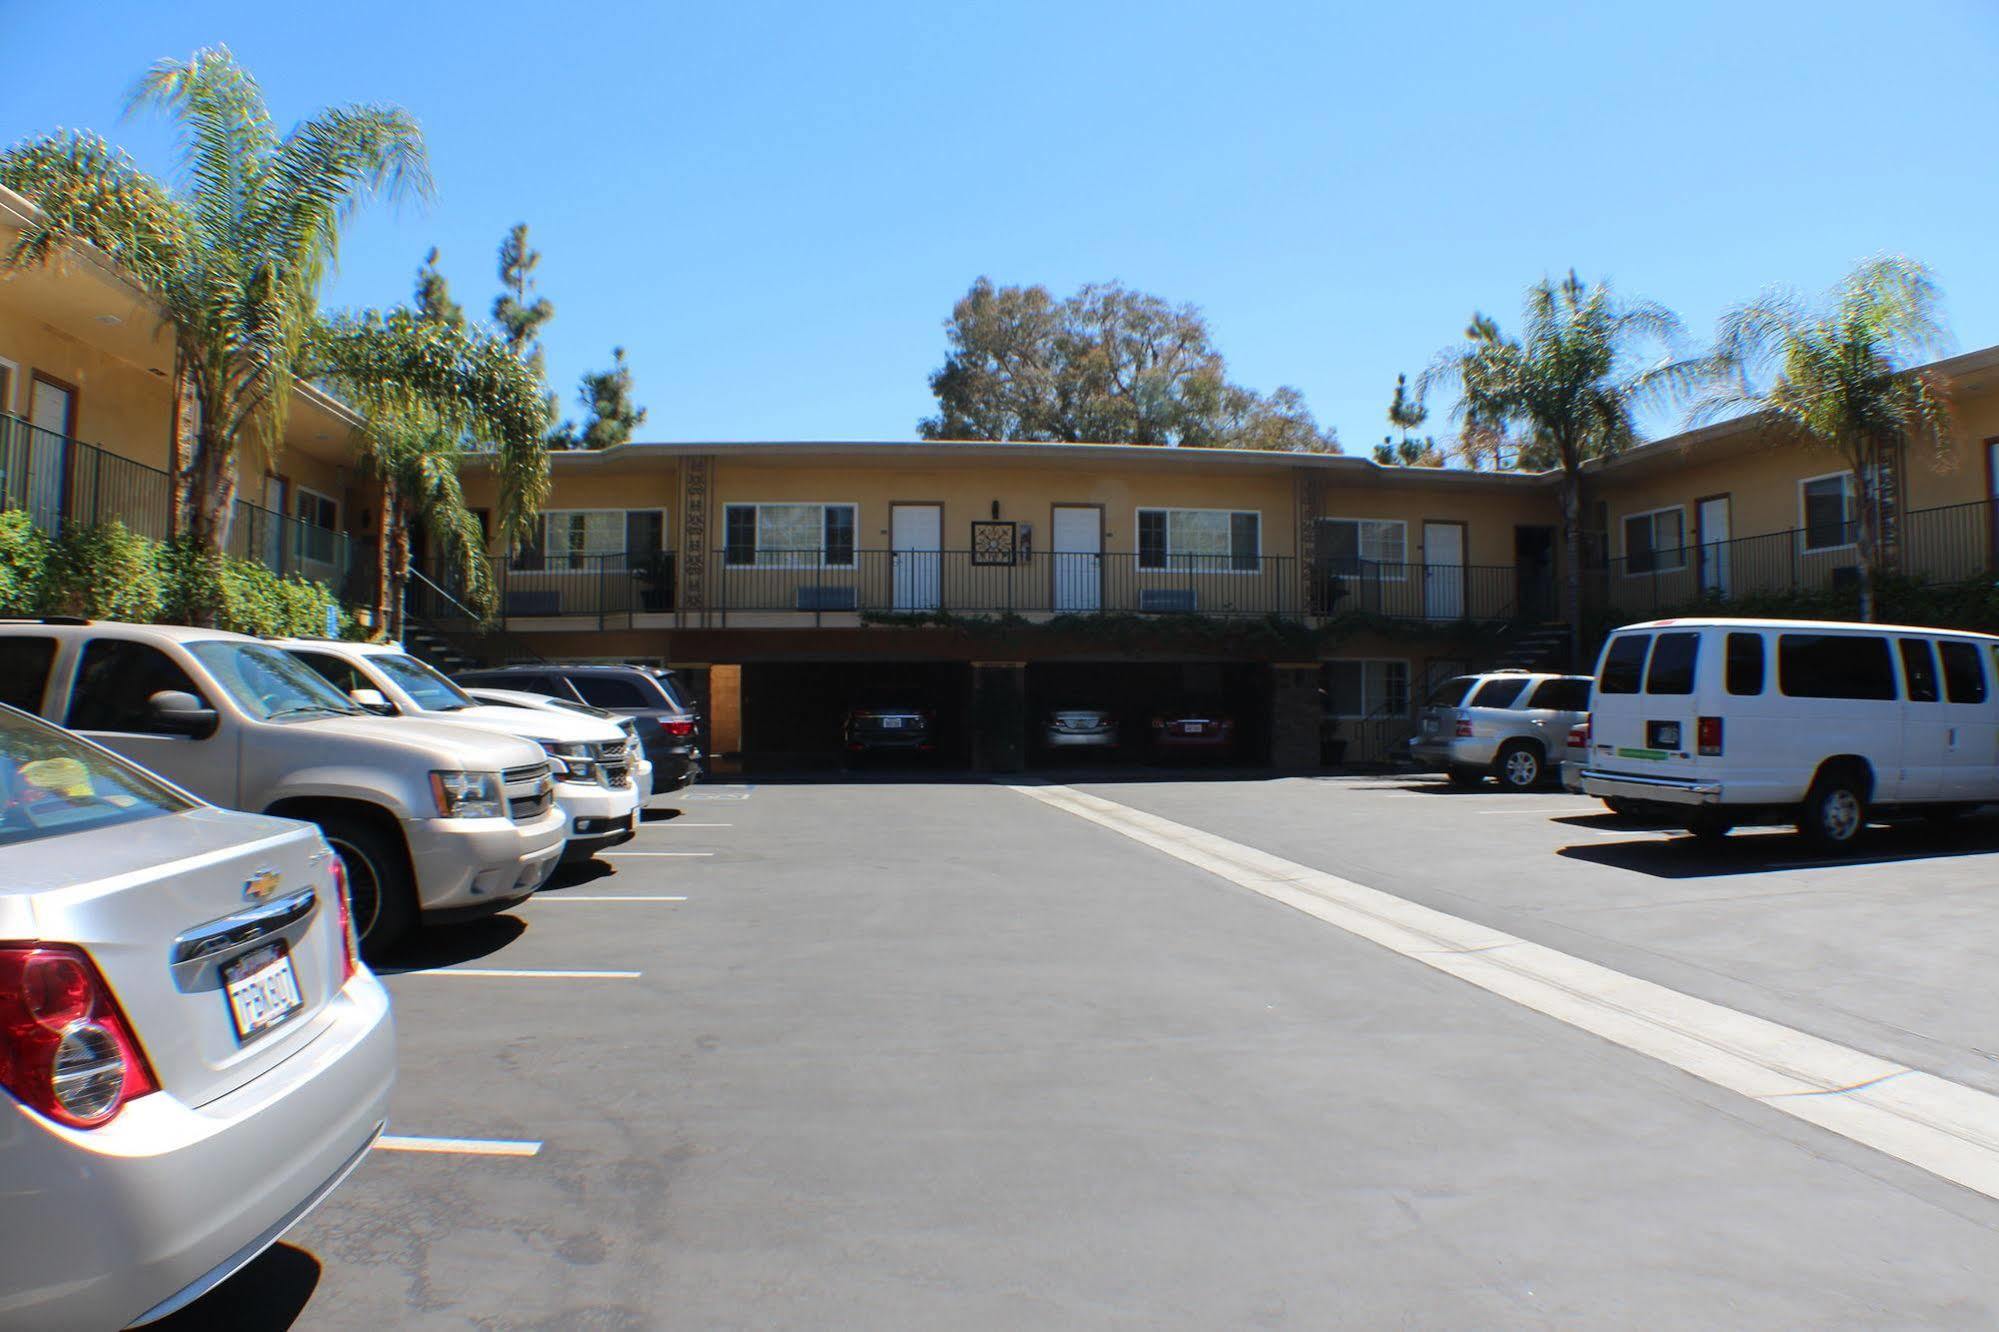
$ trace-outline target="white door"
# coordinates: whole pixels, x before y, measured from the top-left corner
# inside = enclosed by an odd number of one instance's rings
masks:
[[[1457,523],[1427,523],[1423,524],[1424,582],[1424,612],[1426,617],[1436,619],[1459,619],[1465,615],[1464,527]]]
[[[282,479],[274,475],[266,475],[262,506],[268,513],[259,516],[258,522],[263,525],[263,557],[268,569],[283,571],[290,567],[285,548],[287,497],[287,486]]]
[[[1057,612],[1094,612],[1102,607],[1102,576],[1101,563],[1102,531],[1101,510],[1093,506],[1057,506],[1053,509],[1052,548],[1053,606]]]
[[[1725,496],[1702,500],[1698,506],[1697,522],[1701,567],[1701,590],[1705,594],[1726,598],[1730,591],[1729,549],[1729,499]]]
[[[73,395],[70,390],[37,378],[32,387],[30,422],[34,426],[28,451],[27,509],[37,526],[52,531],[56,528],[60,512],[68,431],[73,427]]]
[[[893,608],[898,611],[927,611],[941,608],[941,505],[896,504],[891,506],[891,537],[893,576]]]

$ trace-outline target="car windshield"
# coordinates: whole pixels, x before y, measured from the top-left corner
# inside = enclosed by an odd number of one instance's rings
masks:
[[[405,654],[384,654],[367,656],[368,663],[378,669],[410,697],[417,707],[425,711],[453,711],[475,706],[477,701],[425,662]]]
[[[139,769],[56,728],[10,708],[0,707],[0,845],[15,845],[44,838],[188,810],[196,804]]]
[[[317,672],[285,651],[259,644],[218,639],[188,643],[188,650],[204,665],[231,699],[252,716],[263,721],[329,715],[358,715],[363,712]]]

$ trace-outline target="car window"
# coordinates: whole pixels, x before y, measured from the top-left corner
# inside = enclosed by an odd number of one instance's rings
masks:
[[[1534,709],[1566,711],[1586,711],[1589,707],[1589,697],[1592,680],[1559,678],[1544,681],[1536,688],[1527,706]]]
[[[1941,659],[1946,698],[1953,703],[1983,703],[1988,693],[1979,654],[1973,644],[1960,640],[1939,640],[1937,646]]]
[[[278,720],[329,715],[356,715],[363,711],[316,672],[288,652],[261,644],[217,639],[191,643],[188,649],[206,668],[237,705],[258,720]]]
[[[165,691],[182,691],[204,697],[188,674],[162,650],[145,642],[98,637],[86,644],[78,668],[65,725],[74,730],[147,734],[171,734],[155,720],[149,702],[154,694]]]
[[[1886,637],[1871,635],[1788,633],[1780,635],[1778,651],[1779,683],[1782,693],[1791,697],[1887,700],[1896,697],[1895,681]]]
[[[1462,676],[1449,679],[1436,686],[1426,701],[1425,707],[1458,707],[1475,681],[1476,677]]]
[[[1600,670],[1598,693],[1604,695],[1638,694],[1647,654],[1651,645],[1651,636],[1646,634],[1630,634],[1613,638]]]
[[[1527,680],[1523,677],[1499,677],[1485,681],[1472,696],[1468,705],[1472,707],[1505,708],[1512,706],[1526,688]]]
[[[1700,637],[1696,632],[1668,632],[1657,636],[1646,677],[1646,693],[1653,695],[1688,695],[1693,692]]]
[[[57,648],[57,642],[52,636],[23,636],[0,637],[0,703],[30,712],[40,712],[48,676]]]
[[[475,700],[425,662],[406,654],[381,654],[368,657],[369,663],[388,677],[425,711],[453,711],[474,706]]]
[[[373,684],[362,676],[354,665],[346,659],[332,654],[297,650],[293,649],[291,654],[310,667],[329,683],[342,692],[348,693],[356,689],[373,688]]]
[[[692,703],[687,693],[676,675],[669,671],[652,672],[651,678],[656,682],[671,704],[680,711],[692,711]]]
[[[1763,635],[1751,632],[1733,632],[1726,636],[1725,689],[1730,695],[1743,696],[1762,695],[1765,687],[1765,649]]]
[[[615,677],[592,675],[577,675],[569,678],[584,701],[598,707],[613,708],[645,708],[658,706],[657,700],[649,699],[635,682]]]
[[[0,710],[0,845],[11,845],[193,809],[195,804],[135,766],[77,740],[45,722],[12,711]]]
[[[1922,639],[1906,638],[1899,641],[1907,699],[1911,701],[1933,702],[1939,700],[1938,679],[1935,657],[1930,641]]]

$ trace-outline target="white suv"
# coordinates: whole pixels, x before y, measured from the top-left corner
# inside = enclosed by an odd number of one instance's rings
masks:
[[[640,797],[634,781],[630,736],[610,720],[495,704],[475,699],[424,662],[397,645],[322,639],[273,639],[361,706],[381,713],[473,726],[534,741],[548,754],[556,784],[556,800],[568,817],[566,859],[585,859],[600,850],[631,840],[636,830]]]
[[[257,639],[217,630],[52,618],[0,623],[0,700],[80,732],[219,806],[298,818],[316,824],[347,865],[357,931],[375,953],[417,925],[487,914],[524,900],[546,880],[562,852],[566,831],[546,755],[532,742],[463,726],[371,715],[290,655]]]
[[[1434,691],[1420,713],[1418,734],[1409,741],[1411,757],[1421,764],[1443,768],[1454,785],[1473,786],[1492,775],[1508,790],[1532,790],[1557,772],[1565,754],[1571,729],[1588,716],[1592,677],[1504,670],[1450,679]]]

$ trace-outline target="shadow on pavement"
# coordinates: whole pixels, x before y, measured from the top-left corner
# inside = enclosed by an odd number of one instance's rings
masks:
[[[500,951],[526,931],[528,925],[518,917],[510,914],[500,914],[457,925],[436,927],[419,931],[407,942],[379,960],[371,960],[370,967],[379,975],[388,976],[433,969],[476,960]]]
[[[563,890],[585,885],[616,873],[615,867],[600,858],[594,858],[561,864],[538,891],[537,895],[557,893]]]
[[[671,808],[642,808],[641,813],[641,822],[649,824],[669,821],[683,816],[686,811],[676,807]]]
[[[308,1252],[282,1242],[270,1248],[221,1285],[172,1316],[149,1325],[161,1332],[204,1332],[225,1328],[237,1332],[274,1332],[292,1327],[314,1294],[322,1272],[320,1261]]]
[[[1559,848],[1558,856],[1668,879],[1686,879],[1999,854],[1999,819],[1977,819],[1944,826],[1915,822],[1870,826],[1850,854],[1822,856],[1795,835],[1776,827],[1751,827],[1714,842],[1683,835],[1663,842],[1650,836],[1625,842],[1610,841]],[[1595,818],[1559,820],[1578,827],[1610,827],[1642,834],[1672,825],[1644,824],[1629,820]]]

